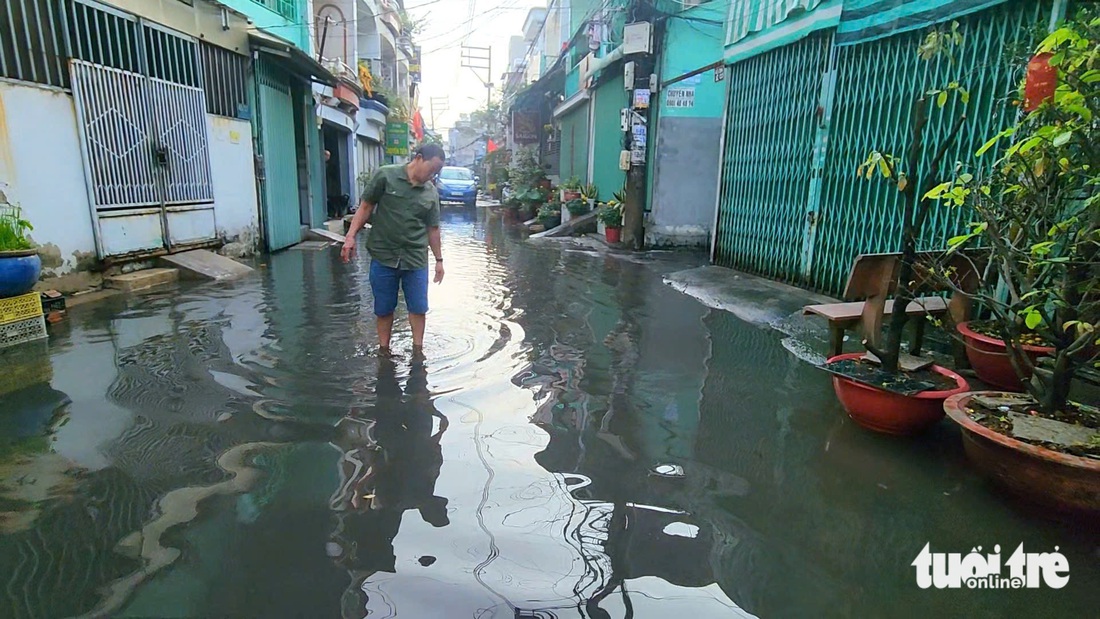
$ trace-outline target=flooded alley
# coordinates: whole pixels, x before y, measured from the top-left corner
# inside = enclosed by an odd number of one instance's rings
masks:
[[[489,209],[446,209],[442,217],[447,280],[432,289],[424,362],[412,357],[409,329],[399,309],[393,360],[379,360],[364,255],[345,266],[337,248],[298,247],[270,256],[251,277],[227,284],[182,283],[176,288],[74,308],[45,344],[20,347],[0,356],[5,378],[33,385],[0,396],[0,617],[469,617],[590,618],[671,617],[1093,616],[1100,587],[1100,530],[1059,523],[1002,496],[966,462],[955,426],[945,422],[917,439],[896,439],[863,431],[844,416],[826,374],[792,352],[784,334],[709,308],[664,284],[664,276],[705,262],[691,253],[610,254],[567,243],[527,241]],[[911,563],[929,542],[936,551],[966,553],[975,548],[1064,553],[1069,563],[1069,584],[1061,589],[990,591],[920,589]]]

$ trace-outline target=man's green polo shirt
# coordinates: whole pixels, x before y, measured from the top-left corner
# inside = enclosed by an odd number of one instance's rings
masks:
[[[404,164],[381,167],[374,175],[362,196],[362,200],[374,205],[367,245],[371,258],[388,267],[409,270],[421,269],[427,267],[428,233],[430,228],[438,227],[440,222],[440,208],[437,190],[431,182],[419,186],[411,184]]]

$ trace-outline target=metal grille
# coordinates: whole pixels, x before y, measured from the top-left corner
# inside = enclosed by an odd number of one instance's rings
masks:
[[[64,34],[61,27],[60,10],[56,0],[4,0],[0,9],[0,77],[8,78],[66,88],[69,84],[69,77],[65,62]]]
[[[909,143],[911,105],[921,93],[957,80],[971,92],[967,122],[954,150],[945,157],[946,162],[967,161],[982,142],[1012,120],[1007,102],[1017,82],[1013,52],[1027,50],[1037,26],[1045,26],[1048,3],[1016,0],[958,20],[965,42],[953,52],[954,60],[921,61],[915,51],[926,32],[912,32],[848,47],[833,47],[830,33],[817,33],[799,42],[732,65],[715,252],[715,262],[808,286],[833,294],[841,294],[853,259],[859,254],[900,250],[901,205],[898,192],[887,182],[858,180],[854,171],[873,148],[904,157]],[[963,210],[936,209],[926,223],[921,244],[923,249],[936,249],[969,219]],[[962,110],[956,97],[941,110],[931,105],[925,140],[934,150]]]
[[[136,17],[111,8],[99,5],[94,6],[80,2],[65,2],[68,46],[72,58],[133,73],[143,73],[141,29]]]
[[[795,280],[802,266],[802,233],[817,123],[815,117],[822,76],[829,57],[831,34],[818,33],[799,42],[733,65],[729,77],[730,84],[715,257],[718,264],[764,274],[784,280]]]
[[[154,177],[154,161],[149,151],[150,103],[145,76],[81,61],[72,61],[74,97],[78,106],[88,156],[86,162],[96,209],[160,205],[160,201]]]
[[[156,118],[157,142],[167,155],[163,169],[164,197],[166,204],[213,202],[213,193],[208,145],[204,95],[202,89],[153,78],[150,83],[151,101],[154,108],[160,111]]]
[[[248,58],[216,46],[203,42],[199,45],[202,53],[203,84],[206,95],[206,108],[209,113],[229,117],[238,117],[248,102],[247,88]]]
[[[838,48],[838,80],[831,141],[823,176],[821,214],[812,259],[811,286],[835,294],[842,291],[854,257],[862,253],[899,251],[902,207],[899,193],[886,182],[860,181],[854,171],[872,149],[880,149],[904,157],[910,142],[910,121],[914,99],[921,93],[957,80],[969,90],[971,99],[965,110],[968,117],[955,147],[944,159],[949,165],[957,160],[974,164],[972,154],[987,138],[1012,122],[1012,108],[1008,104],[1020,75],[1014,72],[1012,50],[1028,49],[1036,25],[1045,25],[1043,2],[1017,1],[958,20],[965,41],[953,51],[954,61],[942,55],[934,61],[923,61],[915,54],[924,32],[907,33],[867,44]],[[934,207],[922,233],[921,249],[938,249],[970,220],[964,210]],[[920,166],[927,167],[936,146],[944,139],[955,119],[964,111],[958,98],[954,98],[942,109],[929,105],[929,122],[925,129],[926,155]],[[984,157],[986,164],[995,157]]]
[[[296,0],[254,0],[252,1],[279,14],[288,19],[294,19],[298,17],[297,10],[297,4]]]
[[[146,60],[146,74],[150,77],[188,86],[197,87],[201,86],[198,58],[198,45],[194,40],[176,35],[147,22],[143,22],[144,45]]]

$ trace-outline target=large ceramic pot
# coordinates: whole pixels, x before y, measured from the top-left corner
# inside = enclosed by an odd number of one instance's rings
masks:
[[[931,370],[954,381],[958,387],[952,390],[936,391],[926,391],[910,396],[902,395],[834,374],[833,383],[837,397],[851,418],[862,427],[879,432],[897,435],[911,435],[921,432],[941,420],[944,416],[943,403],[948,397],[969,390],[969,385],[961,376],[943,367],[932,365]],[[862,358],[863,353],[848,353],[829,358],[828,363]]]
[[[957,325],[957,330],[964,339],[967,358],[978,377],[991,386],[1008,391],[1022,392],[1024,388],[1022,381],[1013,368],[1004,341],[978,333],[969,328],[969,323],[964,322]],[[1041,356],[1049,355],[1054,352],[1054,348],[1024,345],[1023,348],[1033,363]]]
[[[31,291],[41,275],[41,260],[36,251],[32,249],[30,250],[0,252],[0,298],[7,298],[21,295]]]
[[[621,240],[621,228],[615,227],[605,227],[605,238],[608,243],[613,244],[618,244]]]
[[[964,451],[974,465],[1000,486],[1026,500],[1065,511],[1095,513],[1100,514],[1100,460],[1075,456],[1020,441],[989,429],[970,418],[968,411],[971,399],[977,395],[1005,396],[1000,392],[969,392],[952,396],[943,403],[946,414],[961,427]]]

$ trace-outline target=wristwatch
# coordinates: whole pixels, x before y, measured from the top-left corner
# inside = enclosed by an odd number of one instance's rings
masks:
[[[443,262],[443,258],[441,257],[437,257],[436,260],[437,263],[441,263]]]

